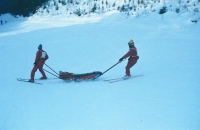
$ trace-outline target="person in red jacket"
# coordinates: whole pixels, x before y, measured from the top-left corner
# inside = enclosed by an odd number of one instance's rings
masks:
[[[119,62],[121,62],[128,57],[129,57],[128,60],[128,61],[127,65],[125,69],[126,69],[126,73],[125,78],[129,78],[131,76],[130,73],[130,68],[136,64],[138,59],[139,59],[139,56],[137,54],[137,50],[135,46],[134,45],[134,41],[131,39],[128,43],[130,49],[129,50],[123,57],[119,59]]]
[[[31,75],[31,80],[30,78],[29,82],[34,82],[34,79],[35,73],[37,70],[38,68],[40,72],[41,72],[42,76],[40,79],[42,80],[43,79],[47,79],[45,72],[43,70],[43,66],[46,60],[49,58],[47,54],[43,49],[42,51],[42,46],[41,43],[38,47],[38,51],[37,51],[35,60],[33,70],[32,68]]]

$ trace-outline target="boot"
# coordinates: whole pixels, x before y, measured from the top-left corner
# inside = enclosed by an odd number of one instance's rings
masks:
[[[29,82],[33,83],[35,81],[32,79],[30,79]]]
[[[132,76],[128,75],[126,75],[122,78],[127,79],[131,77]]]
[[[40,80],[44,80],[48,78],[46,77],[41,77]]]

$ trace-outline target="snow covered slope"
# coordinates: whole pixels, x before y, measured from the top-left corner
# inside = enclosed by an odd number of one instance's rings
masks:
[[[149,17],[143,16],[136,18],[124,18],[124,15],[117,13],[110,15],[104,14],[91,17],[74,17],[66,18],[61,15],[54,17],[50,16],[42,17],[33,17],[21,22],[20,20],[0,27],[0,73],[0,129],[3,130],[112,130],[196,130],[200,129],[200,92],[199,81],[200,60],[199,41],[200,25],[197,21],[196,25],[190,21],[190,16],[185,13],[184,15],[177,17],[178,14],[167,12],[163,17],[156,14]],[[126,61],[124,61],[106,73],[97,80],[75,83],[76,82],[67,83],[58,79],[52,79],[54,76],[47,73],[49,80],[44,81],[40,81],[43,85],[20,82],[16,81],[16,77],[29,78],[33,64],[38,45],[42,44],[50,58],[45,63],[58,72],[60,70],[78,73],[84,73],[98,70],[102,72],[118,62],[119,58],[125,54],[128,50],[127,42],[131,39],[134,39],[140,57],[139,61],[131,70],[131,75],[136,75],[143,74],[144,76],[111,84],[102,80],[124,76]],[[42,75],[37,71],[35,77],[38,78]],[[45,65],[44,69],[50,70]]]

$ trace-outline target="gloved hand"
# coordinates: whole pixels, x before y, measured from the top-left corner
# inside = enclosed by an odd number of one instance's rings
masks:
[[[35,65],[37,65],[37,62],[32,63]]]
[[[123,58],[121,58],[120,57],[119,62],[122,62],[123,60]]]

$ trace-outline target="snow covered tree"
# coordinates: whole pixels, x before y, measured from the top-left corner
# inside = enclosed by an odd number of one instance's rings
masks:
[[[48,1],[49,0],[1,0],[0,3],[0,14],[6,13],[10,13],[14,15],[17,15],[30,16],[30,14],[34,14],[39,7],[44,3]]]

